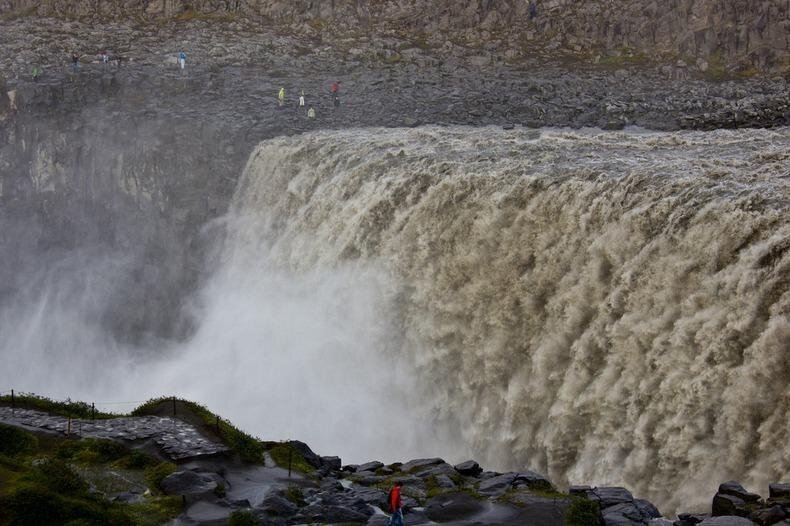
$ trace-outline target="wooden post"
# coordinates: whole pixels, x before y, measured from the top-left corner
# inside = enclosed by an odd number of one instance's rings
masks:
[[[67,430],[66,435],[69,436],[70,436],[71,432],[71,416],[68,417]]]
[[[95,421],[95,403],[92,403],[91,406],[91,420],[94,421]]]
[[[15,394],[13,388],[11,391],[11,397],[12,413],[12,417],[16,416],[15,415]]]
[[[219,416],[217,415],[215,415],[215,424],[217,433],[221,432],[220,431],[220,423]]]
[[[177,415],[176,414],[176,398],[174,395],[172,398],[173,416]]]

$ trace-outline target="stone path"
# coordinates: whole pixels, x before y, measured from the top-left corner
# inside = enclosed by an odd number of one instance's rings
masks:
[[[227,447],[204,438],[195,427],[179,420],[167,417],[149,416],[123,417],[96,421],[75,419],[71,420],[71,434],[83,437],[103,438],[116,440],[131,441],[151,439],[165,455],[174,460],[205,456],[229,451]],[[69,426],[68,419],[60,416],[50,416],[42,412],[31,410],[0,407],[0,422],[12,425],[24,426],[67,434]]]

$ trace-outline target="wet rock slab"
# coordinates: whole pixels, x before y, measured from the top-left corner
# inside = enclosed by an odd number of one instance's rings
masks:
[[[154,416],[126,417],[98,420],[69,419],[61,416],[51,416],[42,412],[31,410],[0,407],[0,422],[74,436],[129,441],[152,440],[166,457],[177,460],[213,455],[228,452],[229,448],[204,438],[194,426],[173,418]]]

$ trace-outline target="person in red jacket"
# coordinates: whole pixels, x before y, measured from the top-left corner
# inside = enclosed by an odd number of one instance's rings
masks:
[[[392,513],[387,526],[405,526],[402,510],[401,487],[400,482],[395,482],[394,485],[390,491],[388,497],[388,502],[389,508]]]

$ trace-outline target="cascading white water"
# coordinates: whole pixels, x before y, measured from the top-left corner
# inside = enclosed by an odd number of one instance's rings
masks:
[[[189,341],[163,348],[132,349],[114,342],[99,322],[121,260],[76,257],[70,264],[48,265],[44,281],[31,281],[29,293],[0,311],[0,389],[8,387],[91,401],[127,401],[174,393],[201,401],[244,428],[267,439],[299,438],[323,454],[339,454],[348,462],[439,455],[456,462],[471,454],[490,468],[544,470],[556,483],[624,484],[664,510],[707,506],[717,483],[733,477],[762,492],[769,481],[790,478],[790,184],[790,129],[667,133],[429,127],[420,129],[328,131],[266,141],[252,154],[222,228],[212,276],[192,306],[199,326]]]
[[[395,306],[405,336],[398,357],[415,371],[421,404],[430,409],[436,421],[458,431],[455,446],[467,447],[491,466],[543,470],[559,483],[620,483],[666,507],[704,505],[719,482],[734,477],[763,490],[768,481],[790,478],[790,130],[667,133],[429,128],[425,129],[333,131],[267,141],[253,154],[235,196],[233,214],[257,218],[234,238],[236,248],[265,244],[268,262],[293,272],[340,267],[362,261],[388,270],[401,281]]]

